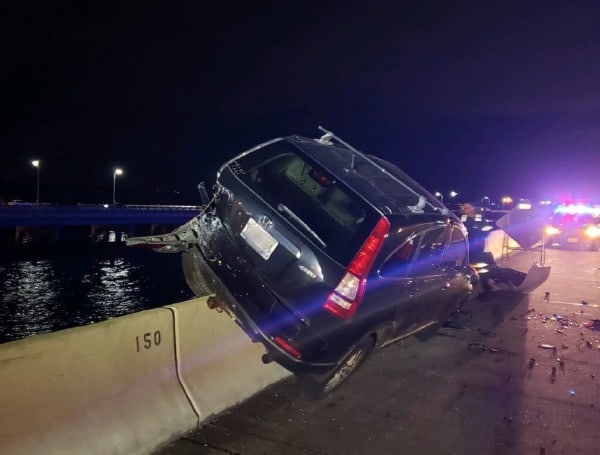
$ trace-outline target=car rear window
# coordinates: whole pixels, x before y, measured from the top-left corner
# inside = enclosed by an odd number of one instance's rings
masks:
[[[426,190],[395,165],[375,156],[364,156],[351,150],[332,146],[324,146],[313,141],[306,141],[301,144],[317,161],[338,174],[348,184],[385,213],[396,214],[427,213],[446,213],[447,209]]]
[[[244,155],[229,163],[230,167],[242,181],[307,237],[335,260],[346,265],[350,262],[375,225],[379,217],[376,211],[357,194],[347,187],[329,172],[288,142],[281,140]]]

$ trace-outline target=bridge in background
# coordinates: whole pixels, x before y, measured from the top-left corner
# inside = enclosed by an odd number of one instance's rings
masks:
[[[130,235],[142,233],[149,234],[174,228],[186,222],[199,213],[201,206],[165,205],[115,205],[89,204],[67,205],[39,204],[22,204],[24,205],[0,206],[0,228],[6,234],[14,238],[16,243],[28,243],[47,239],[55,240],[62,237],[63,231],[76,229],[80,231],[84,228],[87,237],[101,240],[112,232],[117,242],[123,239],[125,234]],[[12,229],[14,234],[9,233]],[[114,233],[124,233],[119,235]]]
[[[200,206],[160,205],[120,205],[82,204],[65,206],[48,204],[31,205],[0,206],[0,227],[10,227],[25,226],[29,227],[48,226],[133,225],[140,224],[183,224],[200,211]]]

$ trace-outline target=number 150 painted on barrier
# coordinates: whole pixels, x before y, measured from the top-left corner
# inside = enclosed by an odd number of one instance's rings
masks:
[[[147,350],[154,346],[159,346],[161,342],[161,334],[158,330],[152,333],[150,332],[144,333],[142,337],[138,336],[135,337],[136,345],[136,351],[139,352],[142,348]]]

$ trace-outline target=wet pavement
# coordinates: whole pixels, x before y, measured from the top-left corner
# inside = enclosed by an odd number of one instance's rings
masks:
[[[350,454],[596,454],[600,453],[597,424],[600,420],[600,332],[584,324],[600,317],[600,253],[547,249],[545,263],[553,267],[548,281],[529,295],[499,292],[489,299],[470,301],[463,313],[425,342],[411,338],[376,352],[339,390],[317,401],[308,399],[292,377],[274,385],[182,438],[158,450],[157,454],[243,455]],[[524,271],[541,258],[539,252],[515,252],[501,265]]]

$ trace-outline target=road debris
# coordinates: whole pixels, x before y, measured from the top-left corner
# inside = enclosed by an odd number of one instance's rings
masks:
[[[583,326],[589,329],[593,330],[600,331],[600,319],[594,319],[584,323]]]
[[[470,331],[472,330],[468,327],[457,323],[452,321],[448,321],[444,323],[442,327],[445,328],[447,328],[459,330],[465,330]]]
[[[482,352],[487,351],[491,353],[498,353],[500,349],[490,347],[482,343],[477,342],[473,342],[468,345],[469,350]]]
[[[543,349],[557,350],[555,349],[557,348],[553,345],[549,344],[540,344],[539,347]]]

